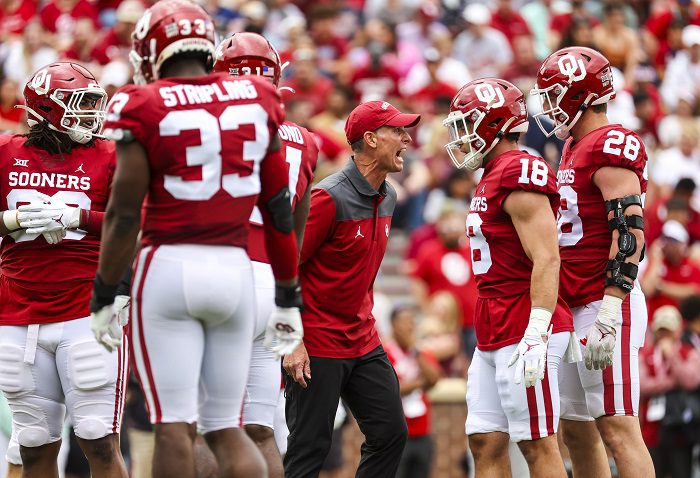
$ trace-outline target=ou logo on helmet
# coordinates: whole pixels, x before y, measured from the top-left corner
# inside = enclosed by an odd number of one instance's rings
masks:
[[[31,82],[29,86],[33,90],[39,95],[45,95],[48,91],[50,86],[51,78],[51,74],[48,73],[48,69],[42,69],[33,77]]]
[[[137,23],[135,27],[133,35],[136,39],[143,40],[146,36],[149,30],[152,13],[150,9],[147,9]]]
[[[583,61],[580,59],[576,60],[572,54],[566,54],[559,58],[558,65],[561,73],[569,78],[571,82],[576,82],[584,79],[587,73]]]
[[[494,86],[488,83],[484,83],[479,85],[475,89],[475,93],[478,99],[484,103],[485,103],[488,108],[499,107],[503,106],[505,102],[502,90],[499,88],[494,88]]]

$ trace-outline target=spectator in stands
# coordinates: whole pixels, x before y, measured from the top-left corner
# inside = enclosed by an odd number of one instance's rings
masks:
[[[615,0],[608,0],[605,4],[603,22],[593,29],[593,42],[596,48],[609,59],[610,63],[624,73],[626,86],[633,90],[635,82],[635,70],[641,55],[639,40],[635,31],[625,25],[625,16],[623,4]]]
[[[700,25],[700,8],[691,0],[679,0],[672,2],[665,2],[656,9],[652,11],[645,25],[645,29],[649,34],[651,41],[647,49],[654,56],[660,51],[662,55],[657,57],[659,67],[663,67],[665,58],[664,51],[668,51],[674,42],[672,36],[674,35],[673,30],[688,25]]]
[[[696,98],[700,95],[700,26],[696,25],[688,25],[683,29],[682,36],[682,41],[684,46],[684,50],[677,53],[673,59],[669,61],[661,88],[662,97],[667,108],[671,111],[676,110],[679,97],[691,94]]]
[[[91,55],[103,66],[110,62],[115,61],[119,61],[128,62],[128,57],[132,42],[131,37],[137,22],[142,15],[144,10],[143,4],[138,0],[123,0],[119,5],[116,11],[116,24],[104,33],[97,43]]]
[[[593,28],[591,22],[588,18],[580,18],[578,17],[571,20],[570,26],[564,33],[557,48],[563,48],[573,46],[583,46],[591,48],[595,48],[593,40]]]
[[[649,205],[645,209],[645,214],[644,218],[646,243],[650,244],[660,237],[664,223],[668,220],[675,220],[682,224],[688,232],[690,244],[700,240],[700,214],[693,205],[693,197],[696,187],[695,182],[688,178],[682,178],[676,185],[670,197],[665,196],[649,201],[649,195],[647,195]]]
[[[366,49],[369,56],[369,60],[367,64],[355,69],[352,75],[351,84],[354,90],[354,99],[358,102],[364,102],[377,100],[395,102],[399,99],[399,86],[400,76],[398,71],[395,66],[388,61],[389,57],[389,52],[384,44],[376,40],[372,40],[367,44]]]
[[[515,37],[510,41],[513,49],[514,61],[504,72],[502,78],[512,83],[522,91],[528,91],[536,81],[536,77],[541,63],[536,57],[533,39],[531,35],[527,34],[522,34]]]
[[[423,51],[424,62],[417,63],[410,70],[402,86],[402,92],[405,97],[410,97],[414,110],[429,113],[434,113],[437,98],[446,96],[451,99],[464,82],[471,79],[470,73],[466,66],[453,58],[446,56],[436,48],[430,47]]]
[[[403,409],[408,428],[408,439],[396,474],[396,478],[429,478],[432,464],[434,445],[431,434],[430,403],[425,392],[434,386],[442,374],[440,367],[436,359],[429,351],[416,348],[416,314],[413,308],[397,308],[391,314],[392,338],[385,342],[387,355],[395,370],[399,381]]]
[[[557,0],[535,0],[529,2],[520,9],[520,13],[527,23],[533,35],[536,56],[540,62],[545,59],[551,52],[551,46],[549,42],[549,27],[553,15],[557,13],[561,13],[562,9],[568,7],[567,3]]]
[[[335,141],[342,147],[346,147],[349,153],[349,145],[347,145],[344,129],[344,125],[353,106],[353,91],[349,88],[339,84],[335,84],[329,95],[326,109],[320,113],[312,117],[309,122],[309,129],[316,133],[322,133]]]
[[[98,13],[94,5],[87,0],[53,0],[46,3],[41,10],[40,16],[43,27],[50,33],[55,35],[55,41],[54,45],[58,51],[63,51],[68,48],[71,42],[75,27],[75,22],[80,18],[87,18],[91,20],[96,28],[99,28]]]
[[[292,64],[293,70],[292,76],[284,82],[284,86],[290,88],[293,92],[286,89],[281,91],[282,97],[286,103],[292,100],[297,101],[307,101],[313,105],[312,111],[312,115],[320,113],[326,109],[329,94],[333,88],[333,82],[328,78],[320,74],[317,61],[317,53],[313,45],[306,45],[294,51]]]
[[[0,4],[0,41],[4,42],[10,39],[19,38],[27,25],[36,14],[37,10],[37,3],[33,0],[3,0]]]
[[[697,389],[700,384],[700,353],[695,348],[680,340],[682,330],[681,315],[675,307],[667,305],[658,309],[654,315],[650,326],[653,336],[652,343],[641,349],[639,372],[641,402],[639,412],[643,436],[652,457],[657,477],[686,478],[691,476],[693,443],[686,433],[697,434],[697,429],[700,425]]]
[[[464,233],[464,214],[452,207],[445,207],[442,211],[436,224],[437,238],[424,242],[414,262],[412,271],[414,296],[424,311],[427,311],[430,297],[441,291],[450,291],[460,304],[458,320],[462,327],[462,338],[467,356],[472,356],[476,343],[473,325],[477,293],[474,277],[471,270],[471,251]]]
[[[681,178],[692,178],[696,184],[700,184],[700,129],[695,122],[684,122],[681,127],[679,145],[670,148],[657,153],[654,164],[650,172],[650,180],[661,189],[661,195],[668,195]]]
[[[597,18],[589,13],[585,7],[585,0],[571,0],[570,11],[554,15],[551,20],[550,27],[550,48],[554,50],[561,48],[562,40],[566,34],[574,25],[578,20],[585,20],[588,25],[595,27],[599,22]],[[588,45],[582,44],[578,46],[586,46]]]
[[[25,85],[33,73],[46,65],[58,60],[58,53],[52,48],[45,45],[44,40],[45,33],[40,23],[36,20],[32,20],[25,27],[22,38],[10,41],[7,45],[7,54],[4,62],[3,69],[6,77],[12,79],[19,85]]]
[[[11,134],[24,132],[26,131],[24,110],[15,107],[22,103],[21,97],[18,93],[18,86],[16,82],[7,78],[0,83],[0,132]]]
[[[463,11],[463,18],[467,23],[467,28],[455,38],[453,49],[453,56],[464,63],[475,78],[488,77],[500,77],[502,72],[509,66],[513,59],[513,55],[507,38],[499,31],[489,26],[491,22],[491,13],[487,6],[480,3],[469,3]]]
[[[289,0],[271,0],[266,3],[269,9],[264,27],[263,35],[279,50],[286,47],[287,38],[286,37],[288,25],[301,22],[305,23],[306,20],[299,7]]]
[[[514,42],[517,37],[524,36],[533,37],[528,24],[525,20],[513,7],[513,0],[497,0],[495,9],[491,18],[491,26],[505,35],[514,51],[513,52],[517,62],[517,53],[514,47]]]
[[[440,5],[431,0],[422,0],[414,18],[406,22],[398,24],[396,30],[399,40],[414,45],[419,51],[423,51],[432,46],[434,39],[440,36],[449,35],[449,31],[445,25],[439,21],[440,9]]]
[[[75,21],[75,25],[73,31],[73,40],[69,48],[63,54],[63,59],[74,61],[80,63],[89,68],[99,77],[100,70],[99,67],[99,60],[94,56],[96,46],[98,39],[94,24],[89,18],[80,18]]]
[[[661,115],[658,126],[659,147],[666,149],[679,145],[682,131],[685,124],[689,124],[696,128],[700,127],[698,119],[694,114],[697,109],[698,103],[697,98],[694,93],[690,92],[677,94],[677,101],[675,111],[670,111],[665,115]]]
[[[465,355],[461,353],[461,330],[459,319],[461,315],[458,300],[451,292],[442,291],[435,294],[430,298],[425,315],[420,324],[418,348],[432,353],[439,363],[444,375],[454,377],[465,377],[468,366],[468,361]]]
[[[310,34],[316,47],[318,60],[318,67],[324,72],[328,74],[336,74],[342,66],[341,61],[348,50],[348,41],[336,33],[336,25],[340,12],[336,6],[329,4],[323,4],[321,3],[313,8],[309,17],[309,22]]]
[[[677,307],[682,300],[693,295],[700,293],[700,268],[688,258],[688,245],[689,237],[686,229],[681,223],[674,220],[667,220],[663,227],[661,237],[651,245],[647,259],[648,263],[639,282],[647,298],[649,317],[653,317],[654,312],[663,305],[672,305]]]

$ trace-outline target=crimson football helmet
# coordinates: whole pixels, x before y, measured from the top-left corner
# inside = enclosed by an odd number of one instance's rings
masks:
[[[27,123],[31,127],[42,123],[52,130],[67,134],[71,140],[81,144],[87,143],[94,137],[101,138],[100,132],[106,114],[107,94],[90,72],[81,65],[69,62],[56,62],[48,65],[34,74],[25,86],[24,91],[25,105],[17,106],[28,111]]]
[[[129,58],[134,68],[134,83],[143,85],[159,79],[160,69],[165,61],[177,54],[185,52],[200,52],[209,56],[209,61],[213,61],[216,43],[214,25],[212,20],[205,10],[198,5],[188,0],[161,0],[145,11],[141,18],[138,22],[132,35],[133,43]]]
[[[239,32],[234,34],[220,43],[216,51],[214,67],[214,71],[225,72],[235,76],[252,74],[265,77],[271,80],[276,88],[279,83],[283,67],[278,52],[266,38],[259,34],[250,32]]]
[[[442,124],[449,129],[450,140],[445,146],[453,162],[457,168],[465,167],[473,172],[482,166],[483,159],[506,134],[527,132],[528,126],[528,118],[523,93],[511,83],[504,80],[493,78],[482,78],[468,83],[461,88],[452,101],[449,114]],[[464,145],[468,145],[469,151],[465,154],[460,150]]]
[[[552,54],[543,62],[537,75],[535,87],[529,94],[539,95],[543,111],[534,115],[538,125],[548,138],[554,133],[559,139],[566,139],[570,130],[589,106],[607,103],[615,97],[612,74],[609,61],[600,53],[590,48],[574,46],[562,49]],[[553,120],[553,125],[546,124],[541,121],[546,116]]]

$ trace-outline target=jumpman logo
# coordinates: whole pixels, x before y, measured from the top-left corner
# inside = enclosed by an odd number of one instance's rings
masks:
[[[77,169],[75,170],[76,174],[78,172],[82,172],[80,173],[86,174],[86,173],[83,169],[83,164],[85,163],[81,163]]]
[[[527,349],[526,349],[525,353],[527,353],[538,345],[537,343],[533,343],[531,344],[526,342]]]
[[[355,239],[359,237],[360,237],[364,238],[365,236],[361,233],[360,226],[358,226],[358,229],[356,234]]]

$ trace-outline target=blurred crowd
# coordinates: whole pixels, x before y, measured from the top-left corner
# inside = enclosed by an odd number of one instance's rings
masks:
[[[617,97],[609,106],[608,117],[643,136],[649,156],[645,217],[647,248],[639,280],[649,302],[649,335],[640,363],[642,403],[641,420],[647,442],[664,476],[683,476],[692,459],[692,448],[700,442],[700,172],[700,0],[563,1],[551,0],[199,0],[215,19],[221,39],[241,30],[263,33],[278,50],[285,63],[281,93],[290,119],[313,132],[321,149],[317,180],[343,166],[350,153],[343,129],[347,115],[359,101],[388,100],[403,110],[421,113],[424,119],[412,134],[415,148],[409,151],[404,172],[391,178],[400,196],[395,224],[409,237],[400,273],[412,277],[411,304],[390,303],[395,328],[395,357],[411,384],[408,399],[412,415],[427,413],[422,392],[434,384],[437,376],[464,377],[476,341],[472,327],[476,290],[470,268],[470,250],[464,235],[464,220],[477,178],[471,173],[454,168],[444,148],[448,130],[441,125],[454,95],[461,86],[475,77],[496,76],[509,80],[528,94],[542,59],[561,46],[581,45],[600,50],[612,63]],[[26,126],[19,105],[23,86],[33,71],[59,58],[81,62],[95,74],[110,95],[132,79],[128,58],[132,34],[149,0],[0,0],[0,132],[25,132]],[[557,167],[562,146],[560,140],[544,137],[533,123],[521,145]],[[532,97],[527,102],[530,113],[540,111],[539,99]],[[430,434],[429,424],[420,422],[415,435]]]

